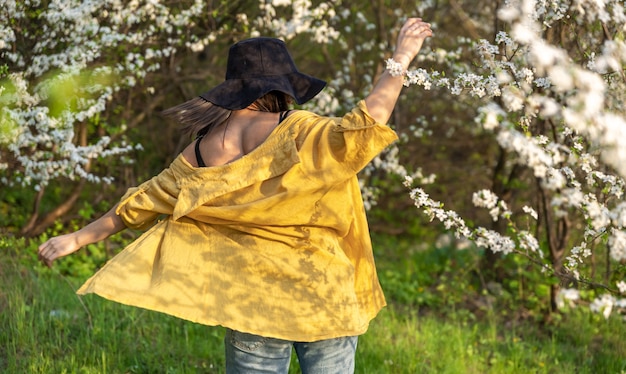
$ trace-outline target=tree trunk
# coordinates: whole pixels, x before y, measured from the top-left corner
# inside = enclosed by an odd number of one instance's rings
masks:
[[[42,219],[38,220],[37,219],[39,215],[38,210],[38,203],[35,203],[36,207],[32,217],[28,224],[21,229],[21,234],[26,237],[33,237],[41,234],[49,227],[53,224],[55,220],[64,215],[72,209],[79,197],[85,185],[85,181],[81,180],[74,188],[67,199],[50,212],[44,215]]]

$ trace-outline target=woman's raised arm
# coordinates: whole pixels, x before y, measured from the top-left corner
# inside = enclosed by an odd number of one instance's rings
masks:
[[[369,114],[380,123],[387,123],[395,106],[403,85],[403,76],[392,76],[388,70],[385,70],[374,87],[372,91],[365,99]],[[432,31],[429,23],[423,22],[421,18],[410,18],[404,24],[399,33],[395,50],[393,54],[393,60],[401,65],[404,71],[409,65],[419,52],[426,38],[432,36]]]

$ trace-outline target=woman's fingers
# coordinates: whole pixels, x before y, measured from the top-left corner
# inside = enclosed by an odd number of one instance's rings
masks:
[[[407,25],[407,26],[404,30],[408,33],[413,33],[418,32],[416,33],[428,32],[432,32],[430,24],[425,22],[419,21],[420,22],[415,22]]]
[[[56,254],[56,249],[54,245],[54,238],[53,238],[42,244],[39,248],[38,257],[46,266],[51,267],[53,261],[58,257]]]
[[[50,239],[38,247],[38,257],[46,266],[50,267],[56,258],[62,257],[74,252],[79,248],[75,237],[71,234],[67,234],[56,237]]]
[[[403,29],[413,29],[418,28],[424,26],[430,26],[430,24],[425,22],[420,18],[409,18],[404,24],[402,28]]]
[[[431,25],[420,18],[409,18],[402,27],[399,34],[394,55],[394,59],[397,58],[403,65],[407,65],[419,52],[422,46],[424,40],[432,35]]]
[[[50,267],[52,263],[53,260],[51,260],[53,249],[52,251],[49,247],[49,241],[41,245],[38,249],[38,259],[43,262],[46,266]]]

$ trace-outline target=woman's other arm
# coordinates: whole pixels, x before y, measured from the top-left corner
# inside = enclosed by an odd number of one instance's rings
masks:
[[[387,123],[390,117],[403,86],[403,76],[394,77],[385,69],[372,91],[365,99],[369,114],[379,123]],[[429,24],[425,22],[420,18],[410,18],[404,24],[399,33],[395,50],[393,54],[393,60],[401,64],[406,71],[409,65],[419,52],[426,38],[432,36],[432,31]]]
[[[120,217],[115,213],[117,204],[103,216],[79,230],[73,233],[58,236],[50,239],[38,247],[38,258],[45,264],[50,267],[55,259],[74,253],[82,247],[105,239],[112,235],[121,231],[127,227]]]

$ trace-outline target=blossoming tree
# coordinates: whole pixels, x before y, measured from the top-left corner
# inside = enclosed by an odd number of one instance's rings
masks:
[[[449,80],[440,73],[417,69],[406,72],[406,85],[417,84],[427,89],[435,86],[444,87],[454,94],[468,94],[482,99],[475,118],[484,131],[493,132],[498,145],[509,155],[506,159],[510,173],[506,182],[497,184],[509,199],[486,189],[474,192],[472,200],[476,207],[488,209],[493,221],[505,220],[506,228],[496,231],[480,226],[471,227],[456,212],[443,209],[443,204],[430,198],[422,187],[413,188],[410,194],[416,206],[463,238],[471,238],[477,245],[505,255],[513,253],[527,257],[543,271],[557,277],[560,282],[553,285],[552,299],[553,309],[559,305],[559,295],[578,300],[579,294],[572,288],[560,293],[560,286],[573,287],[582,284],[607,291],[592,302],[591,307],[608,315],[614,307],[625,309],[626,300],[612,296],[626,293],[623,265],[626,261],[624,184],[626,148],[624,107],[626,48],[623,4],[619,2],[540,2],[525,0],[507,2],[497,12],[498,19],[503,22],[503,30],[496,30],[494,41],[476,40],[474,44],[480,63]],[[530,172],[535,185],[523,187],[535,190],[526,201],[519,199],[520,193],[510,194],[514,181],[529,181],[520,174],[520,170]],[[594,276],[598,267],[591,265],[599,258],[606,258],[602,277]],[[573,33],[556,37],[550,32],[554,28]],[[406,185],[412,187],[413,179],[407,176]],[[576,41],[582,44],[581,48],[571,48]]]

